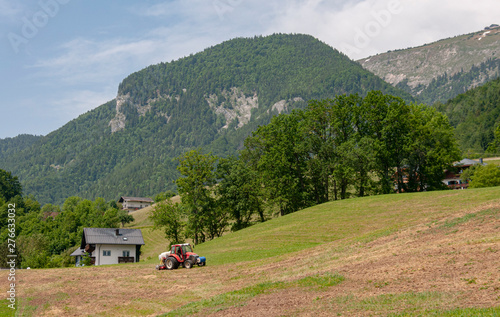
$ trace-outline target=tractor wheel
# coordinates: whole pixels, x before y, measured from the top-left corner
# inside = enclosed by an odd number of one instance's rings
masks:
[[[179,265],[178,261],[174,258],[172,257],[170,257],[166,259],[165,263],[166,267],[168,270],[177,269]]]
[[[184,263],[184,267],[187,269],[191,269],[193,266],[193,262],[189,260],[186,260]]]
[[[206,263],[204,262],[200,262],[202,263],[198,263],[198,266],[202,267],[200,266],[205,266]]]

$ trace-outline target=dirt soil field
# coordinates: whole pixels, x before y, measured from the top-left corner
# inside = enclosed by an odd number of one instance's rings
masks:
[[[16,274],[20,316],[155,316],[175,310],[191,302],[201,302],[212,299],[210,303],[188,314],[208,316],[369,316],[403,312],[409,314],[435,310],[451,310],[457,308],[500,307],[500,205],[492,205],[464,213],[458,213],[444,219],[424,221],[420,224],[370,241],[359,242],[337,241],[274,259],[216,266],[196,267],[190,270],[156,271],[154,262],[97,267],[35,270],[21,270]],[[264,282],[285,283],[229,304],[215,300],[219,295],[253,286]],[[305,286],[293,283],[309,276],[321,276],[325,274],[339,274],[345,278],[339,285],[323,287]],[[7,272],[0,273],[0,288],[7,289]]]
[[[346,279],[344,283],[326,290],[315,290],[289,289],[254,298],[244,306],[236,307],[212,314],[209,316],[254,316],[258,315],[275,316],[291,315],[312,316],[338,314],[348,316],[360,316],[393,313],[410,309],[415,297],[421,299],[421,304],[430,309],[452,309],[458,307],[494,307],[500,305],[500,222],[498,209],[495,214],[482,217],[453,227],[451,223],[442,222],[432,225],[415,227],[365,244],[354,245],[335,256],[336,245],[332,245],[328,248],[320,247],[310,253],[310,257],[301,260],[301,264],[298,268],[294,260],[259,268],[262,274],[267,274],[270,279],[277,279],[309,267],[317,265],[317,261],[327,252],[332,261],[318,266],[316,272],[325,271],[341,273]],[[387,298],[398,299],[388,305]]]

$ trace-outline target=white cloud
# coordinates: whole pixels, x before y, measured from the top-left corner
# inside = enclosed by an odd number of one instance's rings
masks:
[[[129,60],[135,57],[138,59],[142,56],[147,56],[154,48],[154,43],[149,40],[128,41],[124,40],[98,41],[81,38],[77,38],[61,45],[57,50],[58,56],[46,59],[41,59],[30,67],[38,69],[36,76],[56,78],[68,84],[86,84],[94,82],[101,82],[123,73],[124,69],[124,65],[137,63]]]
[[[78,89],[69,91],[62,95],[56,96],[51,100],[49,98],[48,102],[53,106],[55,116],[61,119],[62,122],[67,122],[75,117],[75,113],[82,114],[99,106],[113,99],[116,92],[116,88],[107,85],[102,91],[88,90],[78,90]]]
[[[285,32],[308,33],[341,50],[346,47],[354,48],[348,54],[351,58],[356,59],[393,49],[397,49],[420,45],[451,36],[477,31],[492,23],[500,10],[500,5],[497,0],[459,1],[446,0],[442,1],[374,0],[364,0],[355,2],[346,2],[308,1],[293,1],[283,6],[284,10],[269,24],[267,34],[278,31]]]

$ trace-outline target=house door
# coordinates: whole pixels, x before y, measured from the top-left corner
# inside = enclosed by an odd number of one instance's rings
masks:
[[[123,255],[122,257],[118,257],[118,263],[134,263],[134,257],[130,257],[130,251],[123,251]]]

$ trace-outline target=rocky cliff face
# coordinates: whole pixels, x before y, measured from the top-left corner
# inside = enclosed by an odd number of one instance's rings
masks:
[[[418,97],[435,80],[441,76],[452,77],[457,74],[470,72],[474,66],[479,67],[482,63],[500,59],[500,27],[489,27],[482,31],[452,38],[446,39],[419,47],[393,51],[362,59],[358,61],[364,68],[374,73],[389,83],[395,86],[400,85],[406,86],[411,94]],[[481,84],[490,78],[498,76],[498,67],[489,67],[474,75],[474,79],[470,81],[471,87],[464,87],[468,89]]]

